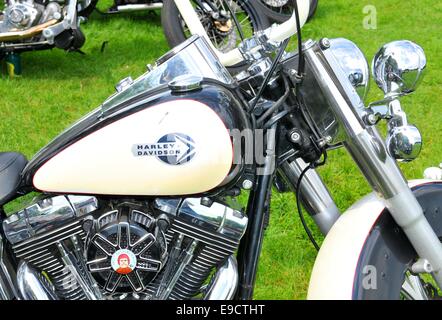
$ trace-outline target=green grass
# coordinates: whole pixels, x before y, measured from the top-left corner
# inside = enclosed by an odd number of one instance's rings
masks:
[[[82,50],[87,54],[67,53],[57,49],[43,52],[32,52],[23,54],[23,76],[15,79],[2,78],[0,86],[0,150],[17,150],[31,157],[62,130],[77,119],[97,106],[114,91],[114,86],[120,79],[132,74],[133,78],[144,72],[146,64],[151,63],[168,49],[162,30],[159,16],[154,17],[143,14],[129,14],[106,17],[94,13],[83,28],[87,41]],[[401,165],[407,178],[420,178],[425,167],[439,164],[442,160],[442,142],[439,136],[442,128],[441,104],[442,76],[442,37],[442,2],[427,0],[362,0],[321,0],[316,16],[303,30],[304,38],[344,37],[356,42],[370,59],[381,45],[392,40],[405,39],[413,40],[425,48],[428,60],[428,68],[425,80],[415,94],[403,99],[403,105],[409,116],[409,120],[420,128],[424,139],[424,148],[420,158],[409,164]],[[254,296],[258,299],[305,299],[311,269],[316,255],[297,218],[295,200],[292,194],[273,194],[271,223],[265,237]],[[368,185],[344,150],[338,150],[329,155],[328,165],[319,171],[330,189],[339,207],[343,210],[370,191]],[[363,7],[368,4],[377,6],[378,25],[376,30],[365,30],[362,25],[364,16]],[[370,102],[382,97],[381,93],[373,84],[370,96]],[[99,52],[104,41],[109,41],[104,52]],[[317,229],[310,223],[317,238],[321,240]]]

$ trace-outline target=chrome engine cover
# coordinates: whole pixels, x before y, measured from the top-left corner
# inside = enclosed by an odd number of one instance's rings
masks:
[[[13,0],[8,2],[8,4],[4,12],[4,19],[2,23],[0,23],[0,32],[4,32],[11,31],[11,29],[25,29],[35,25],[38,21],[41,15],[43,10],[43,6],[37,4],[32,0]]]
[[[121,293],[140,292],[146,289],[147,285],[153,280],[163,267],[168,255],[166,239],[164,233],[167,223],[163,224],[148,213],[140,211],[144,209],[129,203],[124,203],[113,210],[101,216],[91,224],[86,243],[87,266],[92,275],[100,286],[108,293]],[[87,228],[87,221],[83,226]]]
[[[202,293],[203,285],[211,275],[214,283],[221,273],[213,275],[213,271],[224,265],[232,265],[232,258],[247,227],[247,218],[241,212],[205,198],[169,199],[160,198],[153,201],[119,200],[103,200],[88,196],[68,196],[51,197],[40,200],[6,219],[3,223],[5,235],[12,245],[16,258],[47,277],[53,286],[58,299],[190,299],[198,296],[212,298],[211,288]],[[237,273],[236,266],[227,273]],[[237,283],[231,283],[233,289]],[[127,270],[119,270],[120,266]]]

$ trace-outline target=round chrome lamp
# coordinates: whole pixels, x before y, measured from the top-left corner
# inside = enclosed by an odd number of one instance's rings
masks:
[[[414,92],[422,80],[426,65],[426,59],[424,51],[419,45],[407,40],[401,40],[388,43],[378,51],[373,60],[372,69],[373,76],[378,86],[384,93],[386,97],[393,99],[406,94]]]
[[[385,45],[378,51],[373,60],[372,69],[373,76],[378,86],[384,93],[385,101],[388,105],[390,110],[389,130],[386,142],[387,149],[390,155],[399,161],[408,162],[417,158],[421,151],[422,147],[422,137],[418,129],[414,126],[407,123],[407,119],[405,114],[402,110],[398,99],[402,96],[414,92],[421,82],[426,68],[426,59],[424,51],[420,46],[410,41],[404,40],[390,42]]]
[[[420,132],[415,126],[407,125],[393,128],[389,133],[386,141],[387,149],[390,155],[397,160],[403,162],[408,162],[412,161],[418,157],[421,151],[422,147],[422,138]]]

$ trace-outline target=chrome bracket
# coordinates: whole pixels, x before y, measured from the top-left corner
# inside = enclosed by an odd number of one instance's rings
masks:
[[[366,115],[365,119],[368,125],[373,125],[382,120],[387,120],[389,123],[389,128],[393,126],[396,127],[406,125],[408,124],[407,117],[405,113],[401,107],[400,101],[397,99],[391,100],[386,99],[374,102],[369,105],[366,110]]]
[[[387,120],[387,127],[388,129],[386,142],[387,148],[391,156],[397,160],[408,162],[414,160],[420,153],[422,146],[422,136],[418,129],[414,126],[409,124],[407,119],[407,115],[402,109],[399,99],[395,98],[391,99],[387,97],[382,101],[373,103],[368,107],[363,116],[364,122],[368,125],[375,125],[382,119]]]
[[[280,45],[280,43],[270,41],[265,31],[260,31],[250,38],[246,39],[240,44],[238,48],[241,53],[247,61],[252,62],[257,61],[263,59],[267,55],[275,51]]]
[[[81,19],[77,19],[77,0],[70,0],[66,12],[67,12],[63,20],[53,26],[44,29],[42,33],[44,37],[45,37],[49,44],[53,44],[55,37],[65,30],[72,29],[78,29],[79,24]]]
[[[418,261],[414,263],[411,267],[411,271],[415,274],[428,273],[428,274],[434,271],[429,261],[425,259],[419,259]]]

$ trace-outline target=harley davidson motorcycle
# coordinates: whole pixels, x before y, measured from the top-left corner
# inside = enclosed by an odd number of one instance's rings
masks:
[[[232,52],[216,54],[205,33],[198,33],[159,59],[154,67],[136,80],[126,78],[117,85],[115,94],[48,144],[28,162],[19,152],[0,153],[0,202],[1,206],[32,191],[40,193],[36,200],[11,215],[2,217],[0,260],[0,296],[7,299],[251,299],[271,198],[272,184],[281,192],[292,190],[296,192],[301,221],[305,222],[301,210],[301,203],[326,236],[313,270],[308,298],[376,299],[435,298],[442,281],[442,218],[442,182],[434,180],[406,181],[395,161],[410,161],[418,156],[422,143],[418,129],[409,124],[399,98],[416,90],[427,63],[422,48],[409,41],[395,41],[383,46],[373,59],[373,71],[377,84],[385,93],[385,100],[367,105],[363,103],[368,89],[369,68],[365,57],[354,43],[343,38],[302,41],[300,30],[308,15],[309,1],[294,1],[294,16],[286,23],[274,26],[244,41]],[[341,215],[315,168],[327,162],[327,152],[340,147],[347,149],[375,191]],[[250,67],[233,78],[224,67],[247,61]],[[298,52],[285,52],[288,38],[298,32]],[[250,191],[246,208],[239,206],[236,200],[242,189]],[[382,120],[388,121],[388,133],[385,142],[375,126]]]

